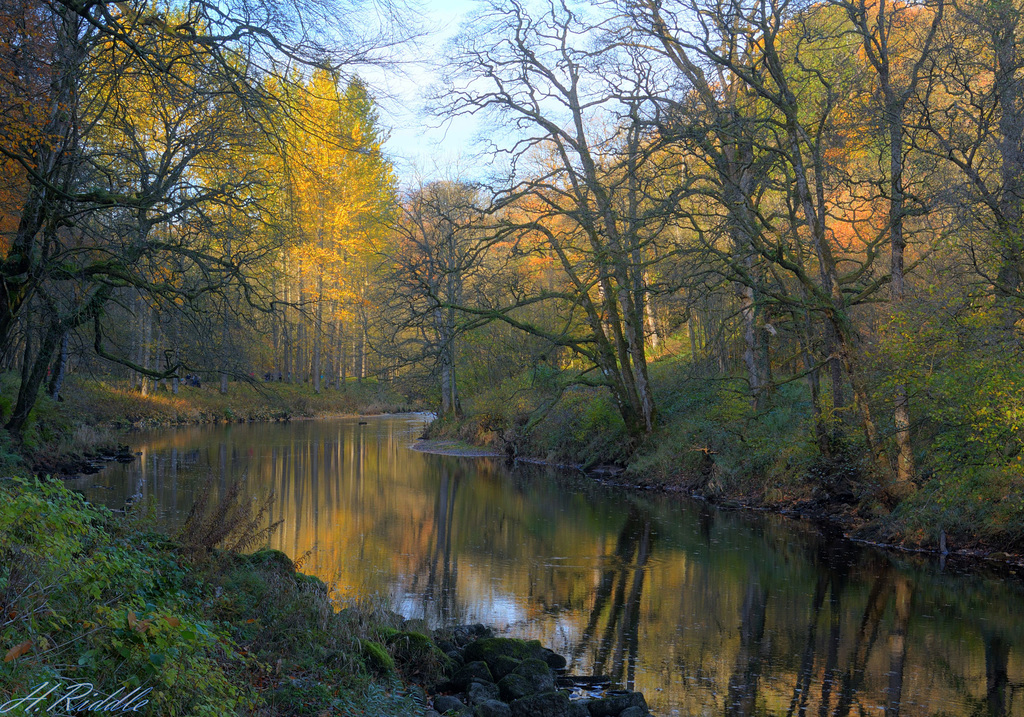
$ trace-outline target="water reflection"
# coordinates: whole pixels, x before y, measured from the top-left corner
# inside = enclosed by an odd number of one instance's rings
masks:
[[[285,519],[272,545],[303,561],[303,569],[331,582],[340,598],[383,594],[406,615],[436,624],[481,621],[542,641],[570,657],[575,672],[607,675],[645,694],[657,714],[782,715],[789,717],[850,717],[868,714],[903,715],[1024,716],[1019,694],[1024,685],[1024,603],[1019,584],[981,575],[954,575],[924,560],[869,551],[779,518],[722,513],[703,505],[625,493],[543,469],[507,470],[489,461],[425,455],[408,449],[422,428],[422,417],[350,420],[179,429],[137,437],[138,462],[113,467],[79,486],[94,500],[119,506],[135,492],[155,500],[171,524],[188,510],[197,483],[211,481],[220,492],[242,474],[249,492],[275,491],[274,519]]]

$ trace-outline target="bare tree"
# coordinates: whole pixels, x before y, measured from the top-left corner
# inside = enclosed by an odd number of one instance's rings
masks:
[[[396,225],[396,243],[386,258],[391,275],[388,285],[387,312],[389,344],[402,360],[417,363],[427,362],[435,367],[433,373],[440,390],[440,416],[462,415],[457,376],[458,342],[461,334],[481,322],[465,319],[458,310],[469,301],[467,288],[480,272],[488,244],[479,230],[482,216],[476,191],[471,185],[450,181],[438,181],[417,188],[402,202],[402,214]]]
[[[888,221],[885,229],[889,235],[890,255],[890,303],[897,312],[906,298],[905,257],[908,217],[925,212],[927,208],[919,197],[908,194],[905,172],[909,141],[908,105],[918,92],[935,48],[937,34],[943,20],[945,7],[943,0],[937,0],[933,7],[926,5],[913,7],[882,1],[869,7],[865,0],[850,2],[836,0],[846,13],[862,46],[867,61],[873,71],[888,149],[888,174],[882,178],[884,188],[881,198],[888,202]],[[889,489],[898,499],[914,491],[915,466],[910,427],[910,403],[906,385],[900,381],[893,389],[894,421],[897,446],[896,481]]]
[[[505,321],[526,332],[567,348],[590,365],[576,380],[609,388],[630,435],[638,437],[652,431],[658,418],[649,378],[645,319],[650,271],[672,251],[666,236],[680,198],[686,193],[685,168],[668,152],[653,128],[653,85],[657,80],[640,58],[614,42],[603,41],[604,23],[583,17],[564,4],[544,3],[535,15],[520,3],[490,3],[456,44],[456,61],[435,109],[447,116],[484,113],[500,124],[505,141],[490,148],[494,159],[507,160],[512,172],[495,190],[494,241],[514,252],[550,257],[561,272],[560,286],[534,290],[503,307],[475,312],[478,316]],[[559,325],[542,325],[524,318],[520,309],[539,302],[554,305]]]

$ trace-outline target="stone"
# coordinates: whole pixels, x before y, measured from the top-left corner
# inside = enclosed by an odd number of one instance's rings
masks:
[[[249,563],[254,566],[275,568],[287,573],[295,573],[296,571],[294,562],[283,552],[275,549],[263,549],[253,553],[248,556]]]
[[[496,638],[492,637],[477,640],[466,647],[464,656],[467,662],[479,660],[486,661],[490,667],[492,661],[501,655],[521,661],[528,658],[535,657],[542,653],[544,649],[538,641],[526,641],[510,638]]]
[[[475,705],[474,712],[475,717],[512,717],[512,712],[510,707],[506,704],[498,700],[488,700]]]
[[[451,630],[452,640],[460,648],[482,638],[488,638],[492,637],[493,633],[491,629],[481,624],[457,626]]]
[[[396,669],[394,661],[382,644],[371,640],[361,640],[360,642],[364,664],[378,674],[386,675],[395,673]]]
[[[461,715],[466,715],[471,714],[471,710],[462,701],[455,697],[443,695],[445,696],[438,696],[434,698],[434,709],[441,714],[455,713]]]
[[[585,700],[570,700],[569,717],[589,717],[589,711]]]
[[[591,717],[618,717],[624,710],[634,707],[640,707],[645,713],[649,710],[646,701],[642,693],[625,691],[610,691],[602,698],[588,701],[588,709]]]
[[[567,661],[565,657],[556,653],[549,649],[545,649],[540,657],[542,659],[546,662],[548,666],[555,670],[561,670],[565,669],[567,665]]]
[[[527,696],[513,701],[510,705],[512,717],[570,717],[570,698],[564,693],[554,691]]]
[[[499,655],[488,663],[496,682],[514,671],[522,661],[509,656]]]
[[[530,695],[555,691],[555,687],[553,675],[547,664],[541,660],[531,658],[521,662],[511,674],[507,675],[498,682],[502,699],[508,702]]]
[[[632,706],[634,707],[629,707],[621,712],[618,717],[647,717],[650,713],[646,710],[638,706]]]
[[[525,677],[512,673],[501,679],[498,684],[500,691],[500,696],[504,701],[509,702],[538,692],[530,681]]]
[[[496,682],[487,664],[482,661],[467,662],[467,663],[456,671],[450,680],[448,685],[452,691],[464,691],[473,681],[492,682]]]
[[[489,682],[484,682],[472,681],[465,690],[468,701],[471,705],[480,704],[487,701],[497,700],[500,695],[500,691],[497,685]]]

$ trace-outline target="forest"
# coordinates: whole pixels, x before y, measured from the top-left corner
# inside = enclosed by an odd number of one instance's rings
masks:
[[[473,116],[482,129],[471,158],[433,176],[401,176],[384,146],[389,133],[371,77],[402,71],[397,56],[422,39],[407,7],[264,2],[2,0],[0,10],[0,347],[4,446],[16,448],[32,428],[35,412],[90,379],[143,395],[302,384],[318,394],[348,392],[354,384],[384,385],[438,413],[434,433],[492,444],[508,455],[624,471],[625,480],[766,505],[812,506],[848,520],[875,520],[877,535],[917,545],[976,544],[1012,551],[1024,545],[1024,334],[1024,6],[1014,0],[730,0],[609,0],[591,3],[482,0],[443,50],[441,78],[422,91],[426,124]]]

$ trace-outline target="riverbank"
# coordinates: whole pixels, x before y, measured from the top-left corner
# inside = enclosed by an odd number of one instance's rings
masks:
[[[953,407],[939,398],[916,403],[928,418],[915,424],[917,474],[912,491],[897,502],[870,468],[868,453],[857,430],[836,418],[829,456],[822,455],[815,431],[810,397],[803,382],[780,386],[756,411],[740,386],[727,377],[707,379],[685,360],[669,357],[651,364],[651,377],[660,410],[659,424],[649,436],[637,442],[627,435],[608,391],[599,388],[576,386],[556,391],[525,375],[481,394],[464,399],[464,417],[436,421],[427,432],[429,440],[458,440],[512,458],[573,466],[601,480],[640,489],[682,493],[722,506],[779,512],[834,526],[853,539],[896,548],[1024,562],[1024,468],[1014,416],[969,402]]]
[[[69,711],[132,711],[166,716],[244,714],[265,717],[332,714],[372,715],[474,713],[488,717],[589,717],[593,715],[640,717],[649,715],[642,694],[610,690],[612,686],[565,676],[566,659],[534,642],[499,637],[482,625],[431,631],[423,621],[409,621],[373,601],[339,605],[321,580],[298,571],[295,563],[279,551],[266,549],[247,554],[217,546],[243,549],[260,545],[267,536],[263,513],[235,495],[213,506],[202,498],[193,516],[173,537],[154,531],[150,517],[140,510],[119,514],[88,503],[58,482],[21,478],[0,478],[0,558],[5,570],[0,588],[4,619],[0,624],[0,711],[26,715],[40,707],[71,700]]]
[[[0,431],[0,476],[16,470],[29,470],[40,474],[63,475],[94,467],[98,460],[115,458],[126,441],[125,434],[131,430],[175,425],[271,421],[350,415],[370,415],[414,410],[418,408],[388,386],[372,380],[361,382],[350,381],[343,390],[328,388],[316,394],[308,384],[231,382],[225,395],[213,384],[196,386],[180,385],[177,394],[162,388],[143,395],[125,382],[71,376],[68,380],[58,402],[42,397],[33,411],[20,446],[9,445],[5,432]],[[16,392],[17,375],[0,373],[0,418],[5,420]]]

